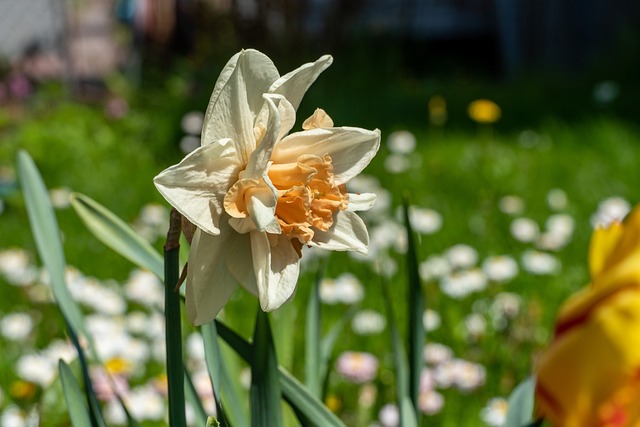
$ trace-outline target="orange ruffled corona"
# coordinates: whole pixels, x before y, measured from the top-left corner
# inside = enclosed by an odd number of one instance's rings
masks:
[[[313,228],[324,231],[328,231],[333,223],[334,213],[346,209],[348,204],[348,196],[345,185],[335,186],[331,156],[326,155],[322,158],[311,155],[301,155],[295,164],[276,165],[269,170],[269,177],[279,193],[275,213],[284,234],[290,239],[297,238],[300,244],[306,244],[310,242],[314,234]]]
[[[591,284],[570,298],[561,309],[556,325],[554,340],[541,358],[537,367],[536,405],[537,416],[546,418],[554,427],[640,427],[640,209],[636,208],[623,223],[615,222],[608,227],[596,229],[592,237],[589,256]]]

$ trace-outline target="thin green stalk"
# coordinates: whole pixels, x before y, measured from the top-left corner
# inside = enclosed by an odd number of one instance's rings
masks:
[[[419,424],[421,413],[419,409],[419,393],[421,372],[423,367],[423,350],[425,342],[425,332],[423,322],[423,315],[425,308],[425,302],[420,279],[417,252],[413,230],[410,222],[409,211],[409,202],[408,197],[405,193],[403,200],[403,210],[408,246],[407,254],[408,288],[409,325],[408,329],[409,337],[409,344],[408,348],[409,356],[409,395]]]
[[[317,279],[312,288],[307,305],[306,319],[305,350],[305,384],[311,393],[317,397],[321,397],[321,383],[323,380],[320,369],[321,360],[320,347],[320,339],[321,329],[320,325],[321,319],[319,297],[319,286],[323,275],[321,271],[318,274]]]
[[[167,369],[169,413],[169,426],[174,427],[186,427],[184,383],[184,372],[182,354],[181,321],[180,312],[180,296],[176,289],[180,274],[179,269],[179,253],[180,215],[177,211],[172,210],[169,230],[164,248],[165,276],[165,313]]]

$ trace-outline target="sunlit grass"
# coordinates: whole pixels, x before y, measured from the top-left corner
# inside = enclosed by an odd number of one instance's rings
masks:
[[[592,227],[589,219],[603,199],[617,195],[633,203],[639,200],[640,131],[633,125],[608,117],[596,117],[569,124],[559,120],[547,121],[533,128],[502,132],[498,121],[490,133],[450,130],[446,125],[429,129],[424,101],[424,125],[407,129],[417,136],[416,150],[405,156],[406,171],[394,174],[387,169],[390,151],[385,144],[388,133],[404,125],[384,123],[382,150],[365,173],[376,178],[392,198],[389,210],[369,218],[373,229],[386,216],[398,223],[397,209],[406,191],[413,205],[438,211],[443,221],[440,230],[420,237],[418,253],[420,261],[444,253],[455,244],[466,244],[477,250],[479,266],[486,257],[500,255],[512,256],[519,264],[520,274],[503,284],[491,283],[486,289],[457,300],[442,293],[436,282],[424,283],[428,307],[440,314],[441,326],[427,335],[427,341],[447,344],[456,356],[486,367],[486,382],[473,391],[441,390],[445,400],[442,411],[430,418],[429,425],[448,426],[480,425],[480,411],[491,397],[506,396],[517,383],[528,375],[537,351],[544,347],[557,309],[563,299],[587,282],[586,248]],[[17,148],[31,152],[49,187],[66,187],[86,194],[132,223],[145,204],[161,200],[152,186],[151,177],[181,156],[177,148],[181,111],[157,107],[134,109],[123,120],[106,119],[101,109],[64,102],[52,109],[37,109],[33,118],[21,118],[17,124],[0,129],[3,172],[12,168]],[[373,352],[380,360],[381,368],[375,382],[377,394],[372,408],[358,409],[360,386],[349,383],[334,372],[329,377],[329,392],[348,426],[362,419],[377,419],[380,406],[395,400],[388,326],[382,333],[362,337],[346,327],[336,344],[334,356],[349,350]],[[512,220],[519,217],[532,218],[543,230],[547,218],[558,211],[549,205],[548,196],[553,189],[563,190],[569,203],[560,210],[575,219],[575,230],[568,245],[554,253],[562,266],[557,274],[537,276],[524,271],[520,258],[535,245],[518,241],[509,233]],[[12,399],[10,387],[19,378],[14,366],[27,347],[44,348],[55,338],[63,338],[63,327],[54,306],[32,302],[24,288],[12,287],[0,276],[4,296],[0,304],[1,317],[16,311],[27,311],[35,321],[35,329],[23,340],[0,339],[4,356],[0,360],[0,386],[5,397],[0,409]],[[129,275],[133,265],[113,254],[87,232],[71,209],[58,209],[57,214],[62,228],[67,262],[88,275],[123,282]],[[280,363],[302,378],[305,306],[316,272],[312,267],[302,276],[294,301],[274,314],[272,326]],[[371,264],[344,254],[332,254],[327,265],[327,277],[332,278],[351,271],[363,285],[364,295],[359,307],[384,312],[382,281]],[[4,211],[0,216],[0,250],[24,246],[37,262],[21,196],[16,191],[4,198]],[[398,268],[388,279],[399,324],[406,324],[406,268],[403,254],[390,247],[387,252]],[[520,313],[502,330],[493,328],[486,309],[500,292],[511,292],[521,297]],[[250,336],[257,302],[241,293],[225,309],[226,320],[246,337]],[[484,333],[470,340],[462,322],[472,312],[484,317],[488,323]],[[345,304],[323,306],[323,333],[349,309]],[[524,203],[524,210],[515,216],[502,212],[498,206],[504,196],[518,196]],[[15,399],[22,407],[29,408],[40,398],[40,393]],[[347,123],[348,105],[337,113]],[[501,104],[505,118],[509,116],[510,106]],[[157,365],[147,371],[154,376],[160,371]],[[139,303],[130,302],[131,307],[140,308]]]

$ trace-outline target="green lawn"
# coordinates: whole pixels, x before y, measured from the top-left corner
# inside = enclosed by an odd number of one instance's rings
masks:
[[[381,81],[379,96],[371,88],[375,73],[360,81],[353,74],[342,80],[343,65],[313,87],[301,108],[301,116],[322,105],[339,125],[382,128],[383,136],[381,151],[364,173],[376,178],[391,197],[391,208],[370,219],[372,231],[386,218],[397,222],[397,209],[406,193],[414,206],[435,210],[442,215],[443,225],[436,233],[420,235],[419,261],[444,253],[455,244],[467,244],[478,252],[478,266],[488,256],[505,255],[517,260],[520,274],[505,283],[491,283],[486,289],[458,299],[445,295],[436,282],[424,282],[427,306],[441,316],[441,326],[427,335],[427,341],[448,345],[457,357],[486,367],[486,382],[469,393],[440,387],[445,400],[442,411],[425,419],[424,426],[483,426],[479,413],[491,397],[506,397],[515,385],[529,375],[536,355],[549,339],[556,311],[566,297],[588,282],[586,258],[593,214],[602,200],[618,195],[633,204],[640,199],[640,128],[608,111],[586,108],[580,99],[572,99],[583,113],[575,118],[552,114],[560,107],[551,104],[547,115],[541,95],[533,96],[531,105],[517,95],[531,90],[521,86],[512,92],[495,84],[460,89],[451,83],[438,90],[436,85],[409,79],[394,81],[394,88]],[[204,109],[207,95],[198,94],[198,106],[185,88],[185,81],[177,78],[131,97],[130,112],[121,119],[106,118],[101,107],[84,105],[65,100],[53,89],[41,91],[21,112],[0,110],[0,166],[5,210],[0,216],[0,250],[24,247],[38,264],[21,194],[12,187],[16,150],[25,149],[33,156],[49,188],[65,187],[88,195],[132,224],[147,203],[164,203],[152,184],[153,175],[182,158],[177,143],[181,137],[180,117],[191,108]],[[25,410],[39,402],[42,392],[17,398],[11,388],[18,378],[14,364],[30,348],[46,348],[52,339],[64,337],[62,323],[53,305],[33,302],[25,288],[14,287],[1,275],[0,317],[16,311],[28,312],[36,324],[33,332],[20,341],[0,337],[3,356],[0,360],[0,411],[14,401]],[[340,402],[338,412],[348,425],[366,425],[377,418],[379,407],[395,399],[388,323],[385,331],[371,336],[359,336],[347,325],[335,346],[335,356],[346,350],[370,351],[380,359],[380,370],[374,382],[378,394],[370,408],[358,409],[359,385],[349,383],[334,372],[329,376],[329,394]],[[134,266],[112,253],[87,232],[71,208],[57,210],[68,264],[97,279],[124,282]],[[535,275],[525,271],[520,258],[535,245],[512,238],[509,225],[516,217],[532,218],[543,230],[548,216],[560,212],[570,215],[576,223],[570,242],[562,249],[552,252],[562,266],[556,274]],[[304,309],[317,271],[311,266],[302,276],[294,301],[273,315],[280,362],[301,378],[304,371]],[[371,264],[344,254],[332,254],[325,274],[332,279],[347,271],[356,275],[366,291],[359,307],[383,312],[382,279]],[[416,150],[408,156],[409,170],[393,174],[384,168],[390,152],[386,144],[389,132],[406,128],[416,136]],[[406,269],[404,255],[391,247],[380,252],[396,263],[398,270],[387,278],[401,326],[405,320]],[[466,103],[477,97],[493,98],[501,105],[504,119],[491,127],[474,125],[466,116]],[[250,336],[256,301],[241,293],[226,307],[226,321],[246,336]],[[499,330],[492,326],[488,308],[500,292],[514,293],[522,299],[518,314]],[[428,126],[426,101],[435,93],[443,94],[449,103],[449,123],[441,127]],[[348,309],[347,305],[323,305],[323,331],[327,331]],[[486,321],[486,330],[471,340],[465,331],[464,319],[473,312]],[[503,196],[519,196],[525,208],[513,216],[499,209]],[[569,203],[558,211],[548,206],[548,193],[555,189],[563,190]],[[162,369],[156,360],[134,384],[143,384]],[[60,414],[45,425],[65,425]],[[139,304],[129,301],[128,309],[141,309]],[[587,101],[591,92],[583,91]],[[161,239],[154,244],[161,249]]]

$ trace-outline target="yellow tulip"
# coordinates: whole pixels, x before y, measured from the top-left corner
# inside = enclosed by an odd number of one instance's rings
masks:
[[[554,427],[640,427],[640,208],[636,208],[623,223],[614,223],[607,228],[599,228],[593,233],[589,254],[591,284],[570,298],[562,307],[556,324],[554,340],[540,359],[537,368],[536,407],[537,415],[546,418]]]

